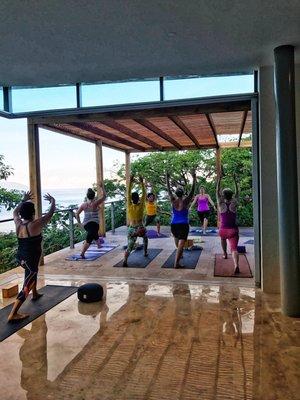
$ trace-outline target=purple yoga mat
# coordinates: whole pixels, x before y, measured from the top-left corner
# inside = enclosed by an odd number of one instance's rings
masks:
[[[159,237],[156,230],[147,230],[147,237],[150,239],[154,239],[167,238],[168,236],[164,234],[160,233]]]

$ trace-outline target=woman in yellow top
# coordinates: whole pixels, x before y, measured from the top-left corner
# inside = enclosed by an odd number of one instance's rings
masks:
[[[127,236],[128,240],[128,245],[124,255],[123,268],[128,266],[127,262],[128,258],[134,247],[137,237],[143,237],[144,252],[144,256],[147,257],[148,255],[148,238],[146,234],[146,230],[143,223],[145,206],[146,192],[145,185],[142,177],[139,178],[140,185],[142,189],[142,194],[141,199],[138,192],[132,192],[132,187],[134,178],[132,174],[130,178],[130,183],[127,192],[127,202],[128,224],[128,232]]]
[[[146,227],[152,223],[155,223],[157,228],[157,235],[160,236],[160,222],[158,214],[158,207],[155,200],[155,196],[152,192],[147,194],[146,208],[146,212],[145,225]]]

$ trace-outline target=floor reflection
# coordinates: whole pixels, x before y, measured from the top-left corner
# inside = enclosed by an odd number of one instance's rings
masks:
[[[254,299],[246,293],[242,293],[238,288],[201,285],[197,288],[195,284],[175,283],[171,285],[157,285],[157,289],[151,284],[150,290],[148,284],[129,283],[124,291],[127,297],[120,295],[120,306],[116,306],[116,284],[107,284],[107,296],[102,302],[87,304],[81,303],[75,298],[59,310],[53,309],[48,325],[55,319],[57,328],[61,323],[61,331],[57,329],[55,343],[62,343],[58,351],[53,352],[54,336],[49,336],[45,315],[33,322],[30,330],[24,329],[17,334],[24,339],[20,351],[20,360],[22,364],[21,385],[27,394],[27,399],[105,399],[199,399],[252,399],[253,336],[248,327],[243,332],[243,315],[251,316],[254,306]],[[49,368],[54,369],[56,365],[61,365],[57,359],[71,351],[73,355],[75,349],[80,348],[51,381],[49,379]],[[96,330],[81,347],[76,342],[76,334],[88,330],[91,322],[99,324]],[[61,313],[72,306],[73,319],[78,325],[69,325]],[[112,303],[115,311],[111,315],[108,304]],[[67,335],[72,339],[71,343],[61,336]],[[70,328],[79,330],[74,332],[69,332]]]

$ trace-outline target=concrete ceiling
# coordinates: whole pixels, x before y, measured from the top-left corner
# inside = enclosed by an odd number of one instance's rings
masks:
[[[137,78],[197,74],[208,74],[250,71],[261,65],[272,64],[273,49],[280,44],[295,44],[298,61],[300,42],[300,0],[294,0],[208,0],[25,0],[1,0],[0,5],[0,85],[53,85],[66,83],[91,82]]]

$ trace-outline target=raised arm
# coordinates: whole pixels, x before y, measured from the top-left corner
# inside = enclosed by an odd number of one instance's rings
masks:
[[[50,208],[48,212],[37,221],[41,221],[42,226],[45,226],[51,219],[54,213],[56,204],[55,205],[55,200],[48,192],[44,197],[44,199],[50,202]]]
[[[194,195],[196,184],[196,173],[194,170],[192,173],[193,180],[192,187],[189,194],[187,195],[186,199],[185,199],[187,203],[190,203],[191,202]]]
[[[191,204],[190,209],[192,209],[196,203],[198,198],[198,196],[197,194],[194,198],[193,202]]]
[[[170,182],[170,175],[167,171],[166,176],[166,180],[167,190],[171,201],[175,200],[174,199],[174,196],[171,189]]]
[[[235,174],[234,173],[233,178],[235,186],[235,197],[238,201],[239,197],[239,189],[237,181],[237,178]]]
[[[217,180],[216,195],[217,201],[220,202],[221,196],[221,182],[222,176],[219,176]]]
[[[81,225],[80,215],[81,213],[84,209],[84,204],[81,204],[79,208],[77,210],[75,214],[75,217],[79,225]]]
[[[146,199],[146,188],[143,177],[141,176],[140,175],[139,179],[142,190],[141,203],[144,204]]]
[[[102,192],[102,196],[98,199],[95,201],[95,207],[97,207],[106,200],[106,193],[105,188],[103,182],[101,186]]]
[[[127,188],[126,194],[127,200],[127,204],[131,204],[131,195],[133,183],[134,177],[134,175],[131,175],[130,178],[129,186]]]

